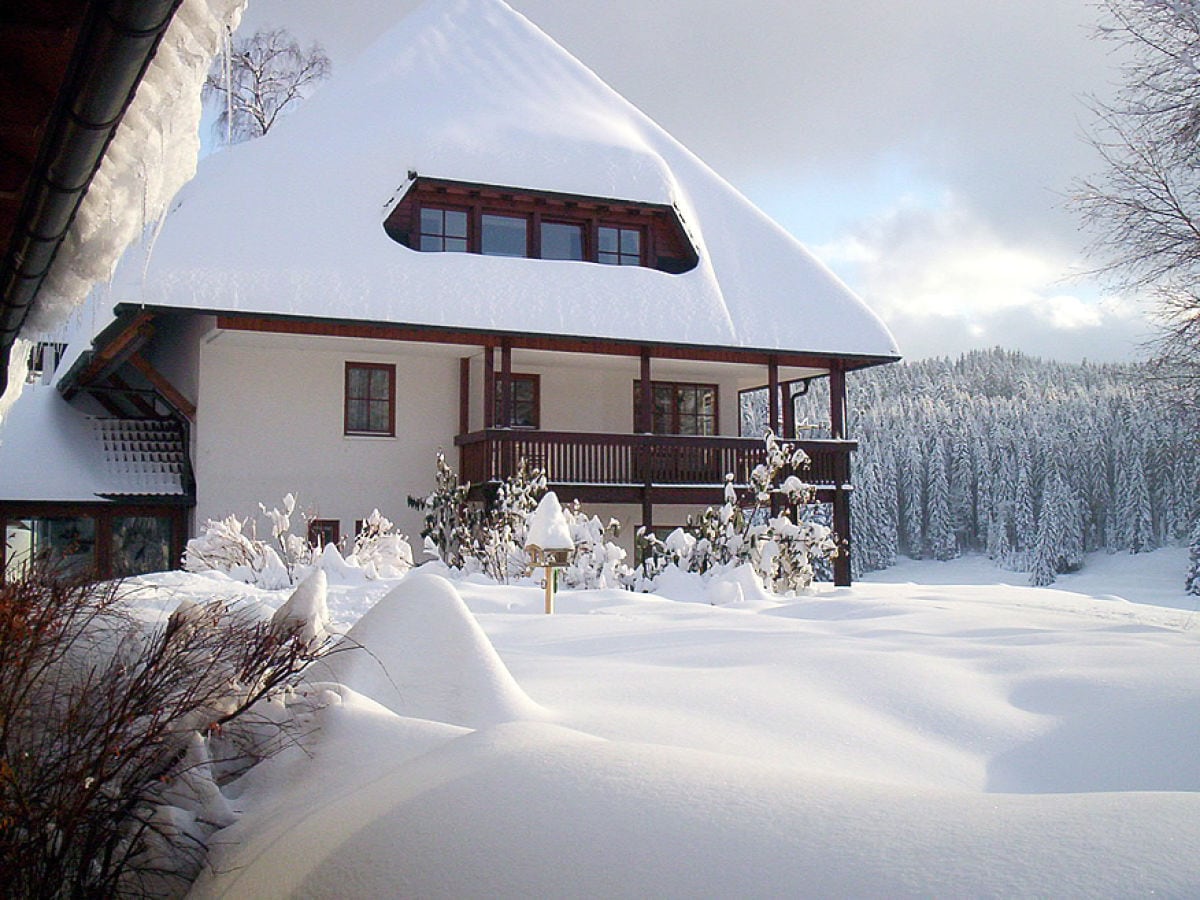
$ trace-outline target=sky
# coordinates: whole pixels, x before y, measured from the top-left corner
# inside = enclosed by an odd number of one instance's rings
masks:
[[[509,0],[516,8],[671,133],[817,254],[889,324],[905,356],[913,359],[999,346],[1066,361],[1124,361],[1140,358],[1153,331],[1146,305],[1114,295],[1088,271],[1098,263],[1085,254],[1089,237],[1066,201],[1074,181],[1100,169],[1097,153],[1085,140],[1091,117],[1087,98],[1109,96],[1121,75],[1110,45],[1093,37],[1101,14],[1089,0],[862,0],[853,4],[789,0]],[[338,68],[417,4],[416,0],[250,0],[241,32],[266,25],[287,27],[304,43],[319,39]]]

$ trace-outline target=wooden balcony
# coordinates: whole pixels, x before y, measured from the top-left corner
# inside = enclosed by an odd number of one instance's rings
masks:
[[[490,429],[457,436],[456,444],[460,449],[460,477],[478,486],[511,476],[523,457],[529,465],[544,469],[552,488],[571,488],[571,497],[594,502],[637,502],[645,500],[646,490],[653,491],[658,502],[713,502],[714,493],[723,486],[726,473],[733,473],[736,486],[745,488],[754,467],[763,461],[763,441],[753,438],[559,432],[517,429]],[[799,474],[802,479],[817,486],[822,499],[830,499],[834,488],[850,483],[850,456],[857,442],[840,440],[790,441],[810,455],[811,467]]]

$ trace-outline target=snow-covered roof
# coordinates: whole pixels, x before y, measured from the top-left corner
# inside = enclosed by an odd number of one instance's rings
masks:
[[[179,428],[168,421],[111,419],[87,416],[63,401],[57,390],[48,385],[27,385],[19,402],[13,405],[0,437],[0,501],[34,501],[89,502],[118,497],[182,497],[187,495],[184,442]]]
[[[502,0],[428,0],[266,136],[208,158],[150,249],[126,258],[115,299],[147,305],[727,347],[881,357],[898,356],[895,341],[877,316],[802,246],[675,140]],[[397,244],[384,232],[383,219],[407,189],[409,171],[433,178],[675,206],[695,244],[700,265],[684,274],[574,262],[417,252]]]

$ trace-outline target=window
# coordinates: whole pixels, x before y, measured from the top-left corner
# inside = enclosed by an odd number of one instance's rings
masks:
[[[584,229],[583,224],[559,222],[542,222],[540,231],[541,245],[541,258],[546,259],[571,260],[584,260]]]
[[[511,392],[511,407],[512,419],[510,427],[527,428],[540,428],[540,376],[533,374],[520,374],[512,373],[510,382]],[[495,421],[503,426],[501,415],[501,383],[499,378],[496,378]]]
[[[641,229],[604,225],[598,229],[598,248],[597,261],[604,264],[637,266],[642,264],[642,238]]]
[[[170,517],[139,515],[134,516],[115,516],[112,521],[112,565],[114,577],[123,577],[171,569],[172,522]]]
[[[511,257],[528,257],[527,219],[523,217],[494,214],[483,214],[482,221],[481,253],[485,255]]]
[[[652,432],[659,434],[700,435],[710,436],[717,434],[717,385],[653,381],[652,386]],[[641,413],[641,380],[634,382],[634,430],[640,429]]]
[[[345,368],[345,387],[344,432],[350,435],[394,436],[395,366],[388,364],[356,363],[347,362]]]
[[[340,539],[340,520],[324,519],[313,519],[308,524],[308,540],[310,545],[314,547],[321,547],[329,545],[337,545]]]
[[[464,252],[468,251],[468,212],[460,210],[425,207],[421,209],[420,220],[420,249],[424,251],[441,251]]]

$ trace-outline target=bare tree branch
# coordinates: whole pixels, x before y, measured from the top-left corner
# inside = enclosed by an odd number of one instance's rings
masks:
[[[321,45],[314,42],[304,51],[286,29],[257,30],[251,37],[233,42],[227,80],[226,61],[219,57],[204,84],[204,96],[207,101],[220,104],[217,129],[222,140],[228,134],[234,143],[265,135],[286,109],[305,97],[317,83],[329,77],[332,66]]]

